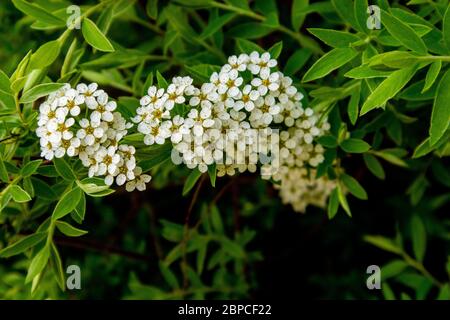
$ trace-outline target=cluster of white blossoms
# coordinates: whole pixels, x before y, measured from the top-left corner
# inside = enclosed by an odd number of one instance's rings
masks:
[[[275,188],[279,189],[279,193],[283,203],[292,205],[292,206],[295,211],[304,213],[308,205],[313,205],[322,208],[326,207],[327,200],[333,190],[336,186],[336,182],[327,178],[326,176],[322,176],[316,179],[316,170],[314,169],[308,171],[306,168],[300,168],[291,168],[288,175],[287,173],[280,181],[280,184],[275,184]]]
[[[278,62],[267,53],[251,53],[231,56],[218,72],[212,73],[208,82],[196,88],[191,77],[174,77],[165,89],[151,86],[140,100],[140,106],[131,120],[137,125],[137,131],[143,134],[143,142],[147,145],[172,143],[172,161],[176,164],[184,164],[189,168],[205,172],[214,164],[218,176],[231,175],[244,171],[255,172],[260,168],[262,177],[276,182],[284,203],[291,203],[295,210],[302,211],[309,204],[322,206],[332,188],[332,183],[324,178],[315,179],[313,173],[318,165],[324,161],[324,148],[314,140],[328,131],[330,125],[310,108],[304,108],[301,101],[304,97],[293,84],[292,79],[276,69]],[[116,109],[116,103],[110,100],[107,94],[94,83],[89,85],[81,84],[72,89],[69,84],[51,95],[40,107],[37,134],[40,138],[42,156],[50,160],[54,157],[78,157],[87,169],[89,177],[103,176],[106,184],[126,185],[127,190],[143,190],[152,177],[142,173],[142,169],[136,165],[135,150],[133,146],[120,143],[133,124],[126,121]]]
[[[50,94],[40,106],[36,134],[40,138],[41,156],[48,160],[65,156],[78,157],[88,170],[88,177],[103,176],[106,185],[112,185],[114,180],[118,186],[126,184],[127,191],[140,190],[145,190],[145,184],[149,182],[151,178],[149,175],[143,174],[141,168],[136,166],[135,147],[119,143],[131,127],[133,123],[127,123],[120,113],[116,111],[116,102],[110,100],[106,92],[98,88],[96,83],[87,84],[79,84],[74,88],[67,84],[57,91]]]
[[[314,138],[323,134],[330,129],[326,120],[319,121],[319,116],[310,108],[303,108],[301,100],[303,96],[293,84],[292,79],[276,69],[277,61],[267,53],[253,52],[249,55],[230,56],[227,63],[211,75],[208,83],[195,87],[191,77],[175,77],[166,89],[152,86],[148,89],[148,94],[142,97],[136,116],[132,119],[138,126],[138,131],[144,135],[144,144],[163,144],[169,139],[173,145],[172,160],[175,164],[183,163],[190,169],[198,168],[199,172],[206,172],[209,166],[215,164],[218,176],[231,175],[246,171],[255,172],[260,167],[263,179],[281,180],[280,191],[283,195],[283,180],[287,180],[292,170],[308,167],[317,167],[324,159],[322,146],[314,142]]]

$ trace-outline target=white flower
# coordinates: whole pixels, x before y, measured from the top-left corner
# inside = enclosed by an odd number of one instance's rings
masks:
[[[87,119],[84,118],[79,121],[79,124],[82,128],[78,130],[76,135],[80,139],[85,141],[86,145],[90,146],[94,144],[96,140],[101,139],[105,133],[104,129],[99,122],[91,122]]]
[[[116,153],[116,149],[115,147],[111,147],[105,148],[106,147],[102,147],[96,152],[95,156],[95,160],[99,165],[97,174],[100,175],[104,175],[108,173],[112,175],[114,174],[117,168],[117,164],[119,163],[120,159],[120,155]]]
[[[249,56],[246,54],[240,54],[239,57],[235,55],[229,57],[228,60],[228,64],[226,64],[222,67],[221,71],[226,72],[230,71],[234,69],[240,72],[245,71],[247,67],[247,64],[249,60]]]
[[[270,72],[270,68],[272,68],[276,66],[277,65],[277,61],[275,59],[271,59],[269,53],[267,52],[263,53],[261,56],[255,51],[250,54],[250,62],[248,66],[248,70],[255,75],[260,74],[261,76],[265,76],[269,74]]]
[[[144,139],[144,143],[148,145],[151,145],[155,143],[158,144],[164,144],[166,138],[170,137],[170,132],[168,128],[168,124],[163,123],[163,125],[157,125],[148,127],[150,128],[149,132],[145,135]]]
[[[108,96],[105,92],[99,95],[98,95],[92,104],[88,107],[93,110],[90,116],[92,122],[100,122],[101,120],[109,122],[113,121],[114,117],[112,112],[117,108],[116,102],[112,101],[108,101]]]
[[[199,105],[203,108],[207,107],[211,108],[212,107],[212,103],[216,102],[219,98],[219,96],[216,91],[216,87],[211,83],[204,83],[201,87],[201,89],[195,88],[193,91],[193,95],[190,99],[189,103],[191,106],[195,106]]]
[[[127,183],[126,186],[126,190],[129,192],[133,192],[136,188],[138,191],[142,191],[146,190],[146,184],[150,182],[151,180],[151,176],[146,174],[142,174],[142,169],[139,167],[135,167],[134,172],[135,178]]]
[[[238,95],[239,93],[239,87],[243,82],[243,78],[238,76],[239,75],[237,70],[233,69],[228,72],[221,72],[219,75],[219,79],[220,83],[218,86],[218,90],[217,90],[219,94],[223,94],[228,93],[226,94],[230,97],[234,97]]]
[[[69,88],[65,93],[64,96],[59,98],[58,101],[58,105],[61,107],[66,107],[69,113],[73,116],[77,116],[79,115],[81,110],[79,106],[84,103],[85,98],[84,96],[79,94],[77,90]]]
[[[193,133],[195,136],[199,136],[203,135],[204,129],[212,127],[214,124],[214,120],[210,119],[211,113],[211,109],[209,108],[202,108],[200,112],[196,109],[191,109],[189,113],[188,114],[188,119],[186,119],[186,124],[188,127],[192,127]]]
[[[278,90],[279,86],[279,74],[277,73],[273,73],[271,74],[267,74],[259,76],[262,78],[254,78],[251,82],[251,83],[259,92],[262,96],[266,95],[268,91],[274,91]]]
[[[183,86],[178,86],[172,83],[168,86],[167,91],[167,99],[164,104],[164,107],[168,110],[172,110],[176,103],[177,104],[181,104],[185,102],[184,91],[185,87]]]
[[[233,105],[234,110],[238,111],[244,108],[245,108],[245,110],[251,112],[254,108],[254,101],[256,101],[259,97],[260,96],[259,91],[255,90],[252,90],[252,86],[250,85],[245,85],[242,91],[236,98],[240,100],[235,102],[234,107]]]

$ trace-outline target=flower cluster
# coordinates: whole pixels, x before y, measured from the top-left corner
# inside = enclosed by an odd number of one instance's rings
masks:
[[[143,137],[145,145],[172,143],[172,161],[176,164],[185,164],[188,168],[206,172],[211,165],[215,165],[217,176],[232,175],[243,171],[255,172],[260,168],[262,177],[277,182],[276,186],[284,203],[291,203],[295,211],[303,211],[308,204],[323,205],[334,186],[333,182],[323,178],[315,179],[314,168],[324,161],[324,148],[314,140],[328,131],[330,125],[310,108],[304,108],[302,104],[303,95],[293,84],[292,79],[276,69],[277,61],[268,54],[253,52],[249,55],[245,54],[230,56],[227,63],[211,75],[208,82],[196,88],[191,77],[174,77],[165,89],[151,86],[140,100],[140,106],[132,120]],[[126,185],[127,190],[143,190],[152,177],[142,173],[142,169],[136,165],[135,150],[133,146],[120,143],[133,124],[126,121],[116,109],[116,103],[109,99],[108,95],[94,83],[89,85],[81,84],[72,89],[69,84],[51,95],[40,107],[37,134],[40,139],[42,156],[50,160],[54,157],[78,157],[87,169],[89,177],[103,176],[106,184]]]
[[[40,106],[36,134],[40,138],[41,156],[48,160],[65,156],[78,157],[87,169],[89,177],[98,176],[104,176],[105,184],[110,185],[115,181],[118,186],[126,184],[126,189],[130,191],[136,189],[145,190],[145,183],[150,182],[150,176],[143,174],[141,168],[136,166],[135,147],[119,143],[131,127],[133,123],[127,123],[120,113],[116,111],[116,102],[110,100],[106,92],[98,88],[97,83],[87,84],[79,84],[74,88],[67,84],[57,91],[49,95],[47,99]]]
[[[294,167],[290,169],[288,174],[283,175],[283,177],[280,181],[280,184],[275,184],[275,188],[279,189],[279,193],[283,203],[292,205],[292,206],[295,211],[304,213],[307,206],[312,205],[322,208],[326,206],[327,200],[333,190],[336,186],[336,182],[327,178],[326,176],[322,176],[316,179],[316,170],[314,169],[309,171],[305,168]]]
[[[138,125],[138,131],[144,135],[144,144],[163,144],[169,139],[173,145],[172,160],[175,164],[184,163],[188,168],[206,172],[211,164],[216,164],[217,176],[230,175],[246,171],[255,172],[260,166],[262,178],[280,181],[279,190],[286,202],[284,195],[292,185],[289,181],[294,171],[317,167],[324,159],[322,145],[314,143],[314,138],[323,134],[330,129],[326,119],[320,121],[319,116],[310,108],[303,108],[301,100],[304,96],[295,87],[291,78],[276,70],[277,62],[268,52],[261,54],[253,51],[250,55],[244,54],[229,57],[228,62],[210,76],[209,82],[195,88],[190,77],[175,77],[166,89],[151,86],[148,90],[148,94],[141,99],[137,114],[132,120]],[[301,188],[299,192],[308,192],[308,189]],[[291,201],[295,209],[300,206]]]
[[[206,172],[209,165],[215,163],[219,176],[227,174],[232,175],[237,171],[257,171],[257,164],[264,164],[263,159],[272,159],[272,167],[276,157],[287,163],[303,160],[314,166],[324,160],[321,156],[322,149],[312,146],[313,138],[326,130],[326,123],[318,128],[317,118],[311,109],[303,109],[301,102],[303,96],[292,84],[292,79],[275,70],[277,63],[267,52],[262,54],[253,51],[250,55],[231,56],[221,69],[210,76],[210,82],[202,84],[199,88],[193,86],[191,77],[175,77],[165,90],[154,86],[148,88],[148,94],[140,100],[141,106],[133,120],[138,126],[138,131],[144,134],[144,144],[164,144],[169,138],[175,149],[172,159],[176,164],[183,163],[192,169],[197,168],[202,172]],[[289,155],[283,154],[283,160],[278,153],[280,145],[283,151],[289,151]]]

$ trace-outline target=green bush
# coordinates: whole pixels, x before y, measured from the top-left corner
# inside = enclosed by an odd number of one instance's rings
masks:
[[[96,298],[151,299],[262,298],[293,297],[353,299],[450,299],[449,201],[450,109],[450,6],[447,1],[374,1],[375,8],[365,0],[313,1],[158,0],[42,1],[13,0],[0,2],[0,245],[0,299],[75,299]],[[176,148],[185,157],[194,142],[178,135],[177,117],[196,121],[182,133],[202,137],[213,127],[224,133],[229,123],[260,129],[279,130],[281,172],[260,175],[256,170],[272,168],[261,163],[236,166],[205,161],[191,165],[176,165],[171,159]],[[381,290],[366,289],[367,266],[381,265]],[[81,268],[81,289],[71,290],[72,276],[69,265]],[[202,85],[212,82],[214,96]],[[84,152],[93,144],[98,149]]]

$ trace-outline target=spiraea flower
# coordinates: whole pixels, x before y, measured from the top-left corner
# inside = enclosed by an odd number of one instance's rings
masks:
[[[99,90],[97,84],[93,83],[88,85],[80,84],[74,89],[67,84],[57,91],[49,95],[46,101],[42,103],[39,109],[37,135],[40,139],[41,156],[49,160],[62,157],[66,155],[70,157],[78,157],[83,165],[88,169],[88,177],[99,176],[105,177],[105,184],[110,185],[115,181],[119,186],[136,179],[135,175],[136,163],[134,146],[122,145],[121,141],[126,135],[131,126],[119,112],[115,111],[117,106],[115,101],[110,100],[106,92]],[[150,179],[144,176],[140,181],[138,190],[143,190],[142,183]]]

